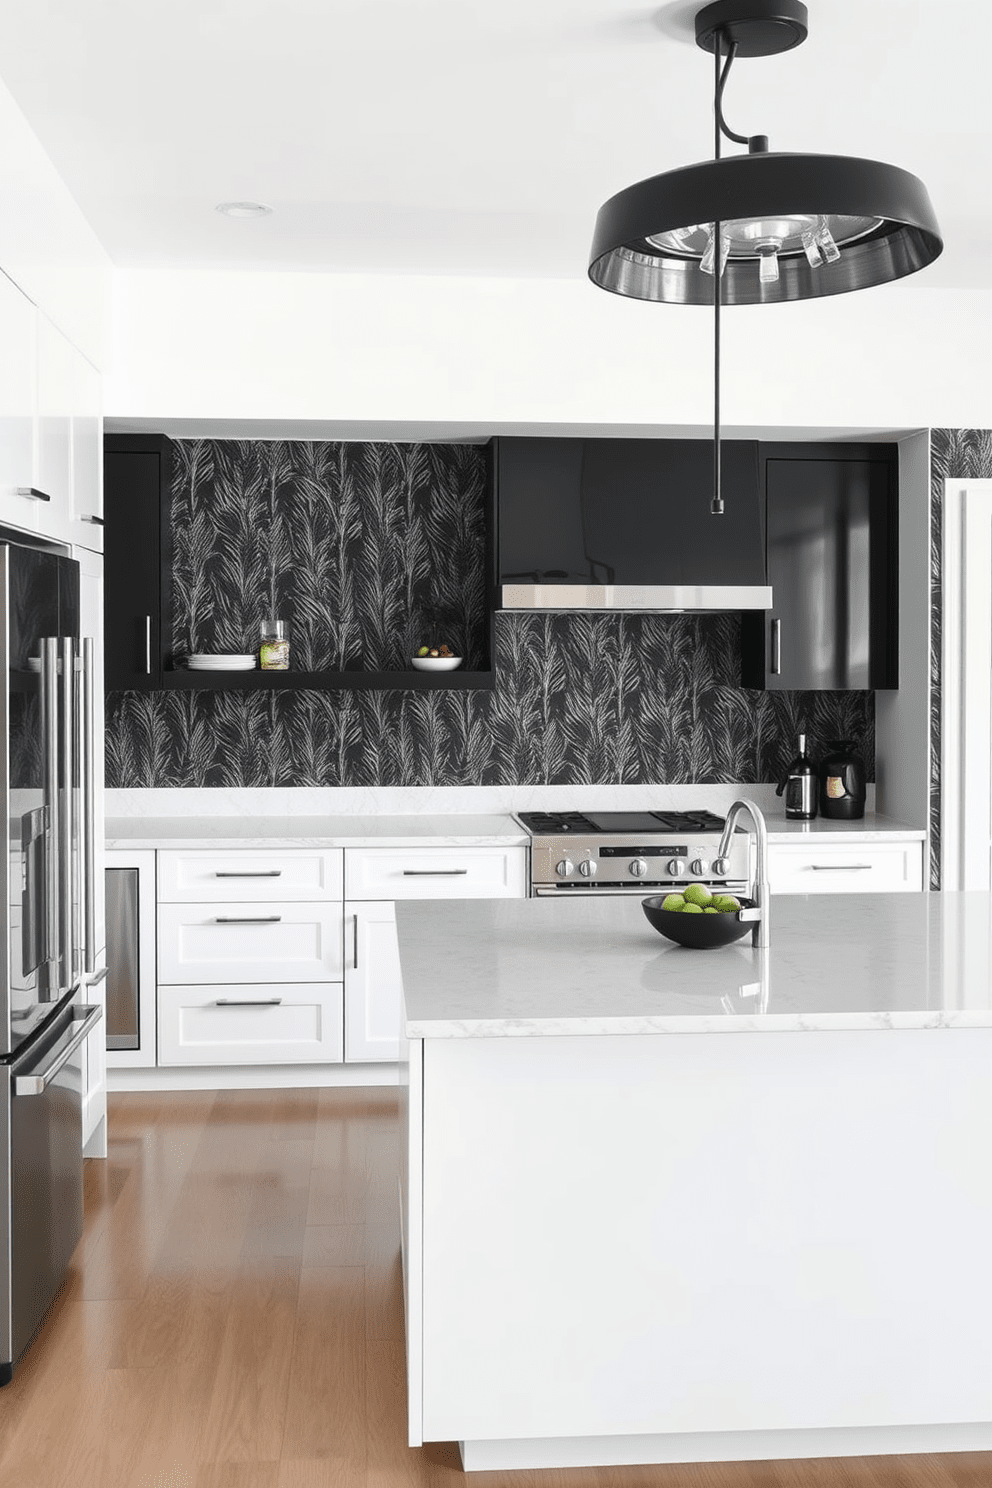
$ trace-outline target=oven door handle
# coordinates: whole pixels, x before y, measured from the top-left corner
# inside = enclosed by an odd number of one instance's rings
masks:
[[[102,1016],[102,1008],[98,1005],[80,1005],[73,1008],[72,1024],[51,1049],[52,1059],[41,1070],[28,1075],[14,1076],[14,1092],[16,1096],[34,1096],[42,1094],[86,1038],[92,1031]]]

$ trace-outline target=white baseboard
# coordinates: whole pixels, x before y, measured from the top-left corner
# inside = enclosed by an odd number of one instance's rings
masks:
[[[992,1450],[992,1423],[949,1424],[835,1428],[808,1430],[759,1431],[463,1441],[459,1444],[464,1472],[700,1462],[753,1461],[875,1455],[892,1455]]]
[[[324,1088],[363,1086],[398,1086],[398,1070],[395,1064],[303,1065],[296,1064],[281,1066],[228,1066],[125,1068],[107,1069],[108,1093],[135,1091]]]

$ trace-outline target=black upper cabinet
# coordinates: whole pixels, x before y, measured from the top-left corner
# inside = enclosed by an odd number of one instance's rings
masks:
[[[105,538],[105,668],[107,689],[145,690],[162,687],[161,604],[163,490],[167,476],[168,442],[160,436],[107,435],[104,447]]]
[[[399,689],[415,691],[490,689],[493,685],[494,622],[491,608],[485,618],[486,635],[478,638],[481,669],[434,673],[411,669],[391,672],[365,670],[264,672],[258,669],[241,672],[198,672],[189,670],[172,654],[173,592],[172,537],[169,494],[172,476],[172,446],[166,436],[151,434],[106,436],[104,444],[105,517],[105,665],[107,690],[208,690]],[[487,465],[485,574],[487,592],[492,586],[494,574],[491,507],[492,471]]]
[[[898,686],[898,558],[897,535],[898,469],[896,446],[782,445],[761,445],[761,462],[766,499],[768,581],[773,589],[773,610],[743,616],[743,685],[772,690],[834,690],[894,688]]]
[[[713,445],[707,440],[502,438],[495,440],[500,584],[673,585],[764,585],[765,581],[764,541],[760,508],[758,443],[749,441],[725,441],[722,454],[725,515],[715,518],[710,511],[713,482]]]

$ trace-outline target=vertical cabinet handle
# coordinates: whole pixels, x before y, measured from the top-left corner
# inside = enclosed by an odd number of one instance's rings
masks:
[[[151,615],[144,616],[144,623],[145,633],[144,637],[145,659],[144,671],[146,675],[152,675],[152,654],[151,631],[152,619]]]
[[[357,970],[359,965],[359,922],[357,912],[353,918],[353,969]]]
[[[771,621],[771,650],[770,671],[771,675],[781,675],[781,620],[774,617]]]

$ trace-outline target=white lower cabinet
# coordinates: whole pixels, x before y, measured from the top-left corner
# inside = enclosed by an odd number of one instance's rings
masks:
[[[399,1029],[401,1002],[401,979],[393,900],[384,901],[350,902],[345,903],[345,1060],[351,1062],[397,1061],[399,1057]]]
[[[347,850],[345,856],[345,895],[350,900],[525,897],[526,893],[527,869],[526,849],[520,846],[502,847],[478,847],[433,846],[427,845],[402,848],[356,848]]]
[[[357,848],[345,850],[345,1060],[352,1062],[398,1061],[401,1006],[401,974],[395,924],[395,899],[509,898],[526,896],[527,852],[525,847],[426,845],[405,848]]]
[[[166,984],[265,983],[340,981],[342,973],[341,903],[303,903],[288,901],[219,901],[199,904],[160,904],[158,915],[159,981]]]
[[[344,1057],[341,851],[267,850],[169,851],[158,851],[157,961],[158,1063],[163,1066],[316,1064],[337,1063]]]
[[[860,843],[853,837],[847,841],[828,840],[816,845],[810,844],[772,843],[769,847],[770,888],[773,893],[819,894],[863,892],[921,892],[923,888],[923,844],[922,840]]]
[[[157,908],[157,1065],[162,1066],[256,1066],[286,1064],[396,1063],[400,1050],[401,982],[394,899],[526,896],[526,847],[434,845],[428,843],[408,848],[300,849],[161,849],[156,852]]]
[[[326,983],[263,985],[256,984],[159,986],[159,1063],[164,1066],[187,1065],[234,1065],[341,1062],[343,1052],[342,987],[339,981]]]

